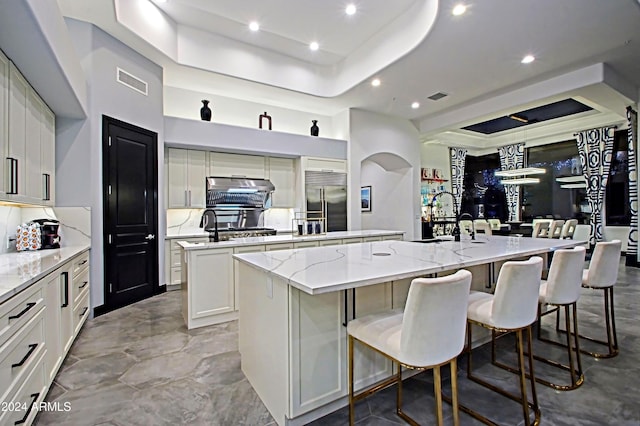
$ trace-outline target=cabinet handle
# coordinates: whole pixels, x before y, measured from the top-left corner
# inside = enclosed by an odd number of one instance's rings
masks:
[[[188,199],[187,190],[185,190],[184,193],[184,202],[185,200],[184,205],[187,206],[188,206]]]
[[[6,194],[18,194],[18,160],[15,158],[7,157],[10,163],[10,186],[9,190]]]
[[[88,309],[88,307],[84,307],[82,312],[79,315],[79,317],[83,317],[84,316]]]
[[[26,362],[36,349],[38,346],[37,342],[36,344],[31,344],[30,343],[28,352],[25,355],[20,362],[12,364],[12,368],[20,367],[26,363]]]
[[[45,201],[49,201],[50,199],[50,175],[45,173],[43,175],[43,192],[44,192],[43,196],[43,200]]]
[[[188,190],[188,204],[189,206],[193,205],[190,203],[192,203],[191,198],[191,190]]]
[[[63,277],[64,281],[64,294],[63,298],[64,302],[62,303],[61,308],[66,308],[69,304],[69,273],[67,272],[62,272],[61,277]]]
[[[87,286],[88,282],[89,281],[84,281],[82,285],[77,288],[82,289]]]
[[[33,406],[41,394],[39,392],[30,395],[32,399],[32,403],[28,405],[29,409],[26,412],[23,418],[15,422],[14,425],[18,425],[26,423],[27,419],[29,416],[31,412]]]
[[[29,302],[31,303],[27,303],[26,308],[22,310],[22,311],[15,315],[10,316],[9,315],[8,320],[17,319],[21,317],[26,313],[34,306],[37,304],[34,302]]]
[[[88,259],[83,260],[82,262],[78,263],[78,266],[81,266],[87,263],[88,261]]]

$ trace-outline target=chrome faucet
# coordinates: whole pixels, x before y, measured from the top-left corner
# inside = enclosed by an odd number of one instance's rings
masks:
[[[475,226],[473,222],[473,217],[471,214],[467,213],[463,213],[459,215],[459,220],[467,219],[467,218],[471,220],[471,230],[470,232],[471,240],[475,240]]]
[[[214,217],[214,227],[213,242],[219,242],[218,224],[218,220],[216,212],[213,208],[207,208],[203,212],[199,226],[200,228],[204,228],[206,230],[208,223],[209,217],[209,213],[212,213]]]
[[[430,204],[430,210],[433,211],[433,206],[437,198],[442,195],[446,194],[450,195],[453,201],[454,209],[455,221],[455,225],[451,235],[454,237],[454,241],[460,241],[459,211],[456,200],[455,195],[449,191],[441,191],[434,195]]]

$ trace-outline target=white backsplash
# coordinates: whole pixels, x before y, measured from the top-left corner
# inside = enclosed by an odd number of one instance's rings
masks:
[[[91,225],[90,221],[91,211],[89,207],[24,207],[0,205],[0,254],[11,252],[15,252],[15,241],[11,242],[8,248],[7,243],[9,237],[15,238],[16,229],[19,224],[36,219],[55,219],[60,221],[60,226],[59,233],[61,236],[61,245],[65,246],[76,245],[90,244],[91,234]]]
[[[203,231],[199,226],[200,220],[204,209],[167,209],[167,235],[174,235],[199,233]],[[293,209],[270,208],[263,213],[263,217],[264,227],[273,228],[281,232],[290,232],[291,230],[293,215]]]

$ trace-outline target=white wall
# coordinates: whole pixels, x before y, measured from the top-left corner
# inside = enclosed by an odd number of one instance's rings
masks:
[[[169,116],[190,119],[200,120],[200,109],[202,105],[201,100],[205,99],[210,101],[209,106],[212,111],[212,122],[239,126],[257,129],[260,115],[266,112],[272,117],[272,130],[297,134],[309,135],[313,120],[318,120],[318,125],[320,129],[319,136],[331,138],[339,138],[333,129],[333,119],[329,116],[285,108],[217,95],[189,90],[175,87],[164,86],[164,115]]]
[[[389,223],[390,229],[406,231],[405,239],[414,239],[420,235],[419,175],[420,169],[420,144],[417,130],[410,121],[360,110],[352,109],[350,113],[349,178],[349,227],[354,230],[365,229],[365,225],[375,228],[386,228],[384,224]],[[364,219],[365,213],[361,213],[359,194],[362,185],[371,185],[373,194],[372,199],[372,216]],[[377,162],[377,166],[366,163]]]
[[[81,60],[89,88],[89,115],[86,120],[78,122],[64,121],[57,133],[56,160],[57,174],[56,195],[61,206],[84,205],[91,207],[91,266],[92,281],[96,284],[91,287],[91,306],[95,307],[104,304],[103,274],[102,157],[102,116],[106,115],[158,133],[158,241],[163,241],[166,229],[165,217],[163,213],[164,193],[162,189],[164,178],[163,120],[162,103],[163,96],[161,68],[92,25],[71,19],[66,19],[67,25]],[[116,66],[149,83],[147,97],[116,82]],[[159,243],[159,283],[164,284],[164,245]]]

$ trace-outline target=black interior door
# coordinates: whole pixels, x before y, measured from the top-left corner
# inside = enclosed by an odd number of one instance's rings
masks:
[[[160,292],[158,280],[157,201],[158,186],[157,179],[157,134],[103,115],[103,136],[104,228],[105,312],[127,305],[151,296]]]

